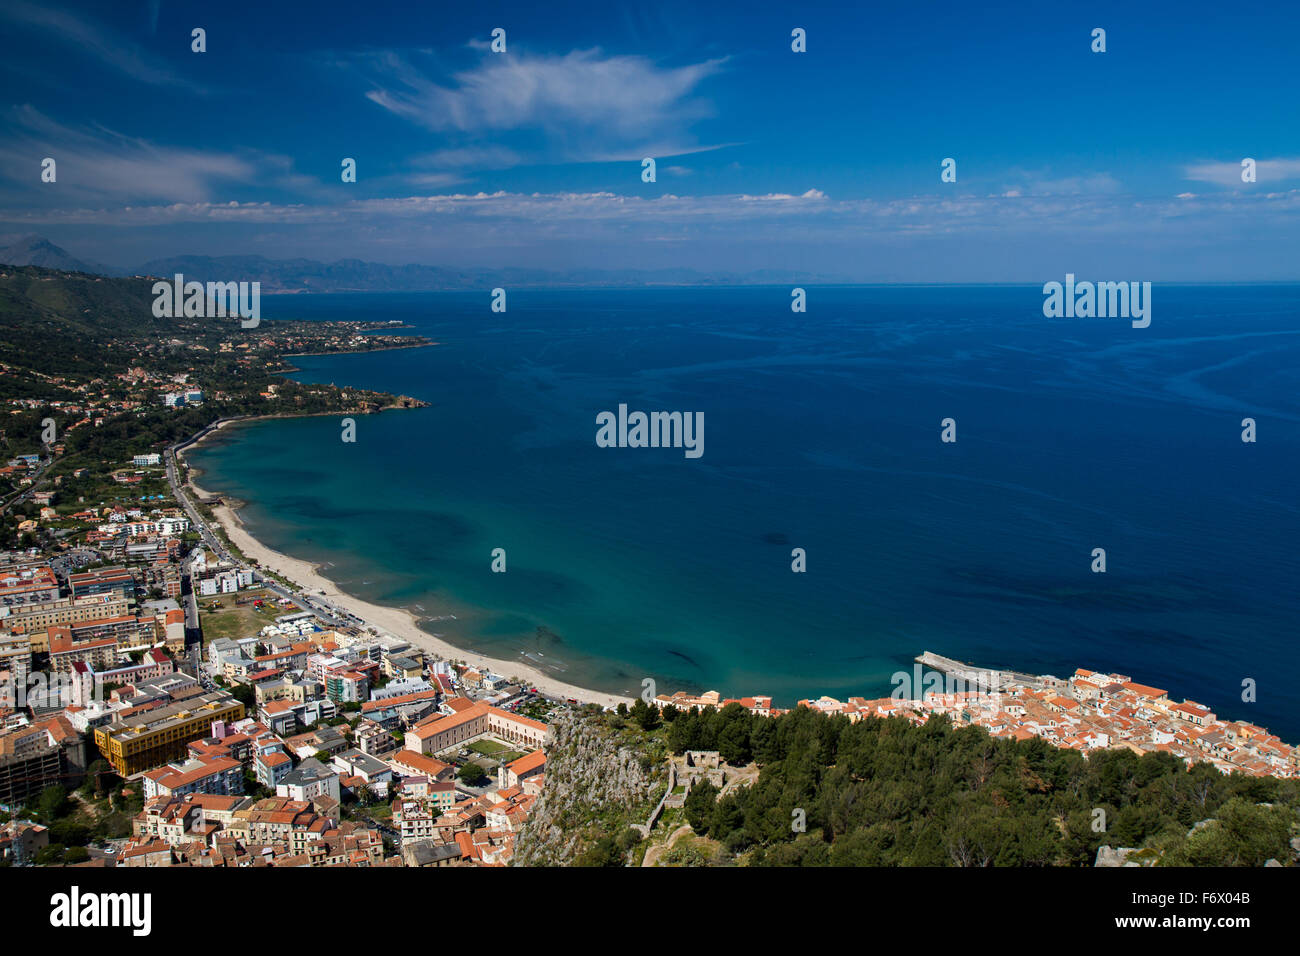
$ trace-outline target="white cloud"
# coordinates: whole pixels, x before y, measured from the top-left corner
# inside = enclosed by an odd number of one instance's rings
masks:
[[[895,200],[835,200],[812,188],[801,194],[666,196],[651,198],[607,192],[577,193],[451,193],[350,200],[342,203],[190,202],[122,207],[0,212],[0,221],[22,225],[82,223],[138,227],[190,222],[240,222],[258,225],[332,224],[344,228],[433,224],[452,237],[502,229],[519,241],[543,238],[656,238],[656,230],[679,229],[695,237],[789,239],[797,229],[802,237],[840,238],[895,234],[940,236],[1091,235],[1102,237],[1158,234],[1174,222],[1179,229],[1261,225],[1291,221],[1300,210],[1300,190],[1249,195],[1223,194],[1188,202],[1183,196],[1140,201],[1127,197],[923,197]]]
[[[718,59],[677,67],[663,67],[642,56],[608,55],[595,49],[546,56],[482,53],[478,64],[441,82],[431,78],[411,61],[417,55],[387,51],[356,58],[353,63],[373,86],[365,96],[391,113],[431,130],[463,140],[444,152],[453,158],[461,151],[472,157],[477,149],[494,149],[483,138],[507,132],[529,133],[535,145],[529,150],[531,160],[582,162],[623,160],[679,155],[704,149],[689,135],[689,125],[712,114],[712,105],[697,94],[702,81],[720,71],[725,60]]]
[[[1284,251],[1300,210],[1300,188],[1286,192],[1222,191],[1196,198],[1064,197],[931,196],[889,201],[803,197],[780,192],[765,200],[729,195],[651,197],[609,192],[573,193],[465,192],[296,203],[195,202],[7,211],[0,202],[0,230],[42,234],[90,259],[128,264],[174,251],[214,254],[259,252],[270,257],[357,258],[386,262],[486,266],[678,266],[704,270],[803,267],[873,281],[985,281],[1061,274],[1057,260],[1112,262],[1168,271],[1172,254],[1184,276],[1207,278],[1206,263],[1223,263],[1221,251],[1242,246],[1279,250],[1272,260],[1246,262],[1255,278],[1295,277]],[[86,235],[98,235],[99,247],[82,248]]]
[[[18,188],[9,190],[29,201],[35,195],[46,200],[56,195],[60,203],[114,200],[136,202],[177,201],[190,202],[211,200],[222,185],[254,182],[291,190],[310,190],[316,181],[294,173],[290,158],[256,153],[224,154],[158,145],[102,127],[75,129],[58,123],[28,104],[9,110],[4,118],[11,134],[0,147],[0,176]],[[41,161],[48,156],[57,163],[57,181],[52,184],[40,183]]]
[[[780,193],[772,193],[761,195],[751,195],[743,194],[737,197],[741,202],[781,202],[803,200],[819,200],[828,198],[824,192],[814,189],[810,189],[799,195]]]
[[[1193,164],[1184,168],[1184,178],[1195,181],[1238,187],[1249,185],[1242,182],[1241,176],[1243,169],[1240,160],[1229,162],[1216,162],[1210,161]],[[1258,159],[1256,156],[1256,178],[1258,183],[1279,182],[1300,178],[1300,158]]]

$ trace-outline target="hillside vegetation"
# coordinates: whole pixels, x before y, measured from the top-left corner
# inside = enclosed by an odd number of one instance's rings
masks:
[[[298,383],[283,376],[291,367],[285,357],[289,353],[356,351],[428,343],[418,336],[360,336],[374,324],[357,322],[264,321],[254,329],[242,329],[238,317],[198,318],[160,318],[153,315],[153,280],[59,272],[32,266],[0,268],[0,401],[66,403],[72,409],[33,407],[30,416],[37,423],[46,416],[55,418],[59,436],[67,435],[68,453],[55,472],[120,460],[140,451],[155,450],[224,417],[358,411],[421,403],[379,392]],[[178,388],[178,381],[205,392],[201,407],[162,408],[161,392]],[[30,452],[39,428],[8,429]],[[78,419],[92,414],[105,420],[99,427],[70,430]],[[122,373],[138,367],[146,377],[126,382]]]
[[[661,727],[654,716],[587,714],[573,735],[618,737],[624,750],[649,762],[666,751],[715,750],[734,767],[756,761],[761,770],[756,782],[719,797],[708,783],[699,784],[687,798],[683,816],[696,833],[721,849],[709,862],[747,865],[985,866],[1091,866],[1101,846],[1140,848],[1132,860],[1150,865],[1261,865],[1270,860],[1292,865],[1300,829],[1300,782],[1225,774],[1204,763],[1188,769],[1173,756],[1116,749],[1084,754],[1053,747],[1036,738],[1022,742],[994,739],[983,728],[955,728],[941,716],[920,727],[900,718],[850,720],[801,707],[776,718],[757,717],[735,704],[720,710],[677,712],[667,707]],[[590,812],[551,816],[548,844],[587,846],[625,839],[631,813],[611,813],[607,821]],[[567,749],[558,750],[548,763],[546,799],[551,806],[576,806],[597,770],[584,770]],[[572,853],[558,862],[583,862]],[[594,855],[587,862],[614,862]]]

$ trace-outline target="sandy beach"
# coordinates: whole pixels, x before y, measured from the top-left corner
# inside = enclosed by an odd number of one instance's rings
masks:
[[[486,669],[536,688],[548,695],[611,707],[621,702],[632,703],[631,699],[566,683],[522,662],[489,658],[460,648],[421,629],[414,615],[405,610],[373,604],[341,590],[312,563],[276,551],[266,546],[247,531],[236,510],[223,503],[212,508],[217,521],[231,542],[248,558],[294,583],[300,590],[312,596],[319,596],[360,618],[368,625],[418,646],[433,656],[454,661],[462,661],[481,671]],[[219,494],[203,489],[190,480],[186,485],[197,498],[209,498]]]

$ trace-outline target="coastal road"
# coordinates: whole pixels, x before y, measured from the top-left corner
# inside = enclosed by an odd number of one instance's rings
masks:
[[[215,553],[221,559],[234,562],[232,558],[206,524],[182,487],[179,478],[174,448],[169,448],[166,453],[166,468],[168,480],[173,495],[184,509],[191,522],[191,526],[200,533],[204,545]]]
[[[197,592],[190,574],[188,561],[182,561],[182,593],[185,621],[186,643],[187,647],[201,646],[202,641],[201,627],[197,602]],[[196,509],[182,490],[178,478],[174,449],[168,448],[165,454],[167,478],[173,495],[185,510],[191,522],[191,527],[198,531],[205,542],[215,542],[215,538],[202,520]]]

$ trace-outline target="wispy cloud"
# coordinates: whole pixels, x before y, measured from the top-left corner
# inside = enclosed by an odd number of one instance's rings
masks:
[[[1294,264],[1285,254],[1300,211],[1300,189],[1285,191],[1216,191],[1211,195],[1138,200],[1130,196],[1057,197],[933,196],[899,200],[836,199],[813,190],[761,195],[653,196],[611,193],[451,193],[313,203],[257,202],[180,202],[143,205],[0,211],[0,229],[47,235],[86,258],[126,265],[177,250],[201,254],[261,253],[270,257],[361,258],[398,264],[413,263],[499,268],[509,266],[675,267],[705,269],[803,268],[862,281],[1034,281],[1066,271],[1119,269],[1160,278],[1207,279],[1225,244],[1249,244],[1263,252],[1248,271],[1224,271],[1223,278],[1294,278]],[[85,247],[85,236],[111,236]],[[987,251],[985,259],[972,259],[971,248]]]
[[[1246,185],[1242,180],[1242,160],[1227,162],[1216,162],[1210,161],[1193,164],[1184,168],[1184,177],[1190,180],[1228,186],[1240,186]],[[1256,182],[1263,184],[1284,182],[1300,178],[1300,158],[1256,159]]]
[[[1002,190],[1002,195],[1010,198],[1026,196],[1042,197],[1053,196],[1080,196],[1119,193],[1122,188],[1121,183],[1108,173],[1094,173],[1066,176],[1055,174],[1050,170],[1034,170],[1012,169],[1008,175],[1008,181]]]
[[[454,168],[503,169],[518,165],[523,158],[513,150],[498,146],[485,146],[443,149],[431,153],[415,157],[410,161],[412,165],[436,168]]]
[[[642,56],[608,55],[593,48],[561,55],[497,54],[481,52],[478,64],[439,81],[414,62],[423,54],[386,51],[357,57],[353,61],[371,87],[366,97],[393,114],[425,128],[459,140],[445,151],[449,160],[481,150],[504,149],[487,143],[485,138],[509,132],[524,134],[530,145],[526,156],[510,149],[511,165],[523,161],[609,161],[680,155],[705,149],[690,133],[691,124],[713,114],[713,105],[698,92],[703,81],[723,69],[723,58],[683,66],[663,67]]]
[[[157,145],[143,139],[127,136],[100,125],[78,130],[59,123],[29,105],[11,108],[4,117],[10,134],[0,146],[0,179],[9,182],[6,199],[28,202],[57,199],[59,204],[74,202],[198,202],[212,200],[223,187],[235,183],[270,184],[289,191],[310,192],[316,181],[294,173],[292,161],[288,157],[254,153],[226,154]],[[40,183],[41,162],[47,156],[57,163],[57,181],[52,184]]]
[[[126,37],[102,25],[67,12],[19,0],[7,0],[0,8],[0,19],[20,27],[33,28],[63,41],[80,53],[88,54],[110,68],[143,83],[152,85],[185,87],[194,92],[205,92],[201,86],[177,74],[157,58],[148,53]],[[153,19],[156,27],[156,5]]]
[[[101,224],[128,227],[193,222],[219,222],[264,225],[334,224],[344,228],[435,224],[441,232],[472,239],[478,230],[505,230],[518,239],[557,237],[588,240],[632,236],[650,239],[669,234],[779,242],[793,237],[837,239],[876,236],[1107,236],[1158,235],[1170,230],[1248,228],[1291,223],[1300,211],[1300,189],[1243,196],[1236,194],[1139,199],[1127,196],[1055,197],[970,196],[954,198],[918,197],[898,200],[834,199],[817,189],[789,193],[643,197],[609,192],[567,193],[461,193],[352,200],[333,204],[287,203],[194,202],[120,208],[0,212],[0,221],[29,224]]]

